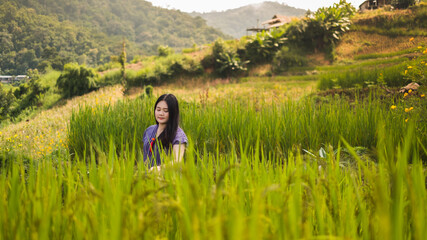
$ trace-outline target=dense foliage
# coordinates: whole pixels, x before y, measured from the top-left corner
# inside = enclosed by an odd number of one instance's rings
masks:
[[[415,4],[417,0],[392,0],[391,2],[394,7],[397,8],[403,9]]]
[[[8,116],[10,112],[10,108],[15,99],[15,98],[11,90],[9,91],[7,91],[3,90],[2,84],[0,82],[0,120],[2,120]]]
[[[333,5],[334,6],[320,8],[314,13],[308,13],[306,17],[300,21],[296,22],[287,28],[286,35],[291,43],[295,46],[303,47],[312,50],[325,50],[329,53],[333,52],[334,45],[340,38],[342,34],[348,31],[351,24],[350,18],[355,14],[355,9],[351,5],[344,0],[340,0],[340,2]]]
[[[3,90],[1,83],[0,86],[0,121],[8,119],[14,119],[18,117],[22,112],[28,109],[39,106],[44,93],[49,90],[49,87],[41,85],[40,76],[37,70],[27,72],[31,77],[29,81],[22,83],[18,87],[13,90],[12,88],[7,91]]]
[[[212,69],[214,74],[220,77],[229,77],[232,75],[240,73],[246,70],[246,66],[249,61],[243,61],[237,52],[234,48],[228,46],[222,39],[217,39],[219,40],[215,41],[212,47],[212,52],[204,57],[201,62],[202,66],[206,69]]]
[[[87,28],[79,27],[69,21],[59,22],[56,16],[46,16],[38,14],[34,9],[24,8],[19,8],[14,4],[10,2],[6,2],[0,5],[0,37],[1,35],[0,48],[1,55],[0,64],[0,69],[2,74],[26,74],[27,70],[37,68],[42,71],[51,67],[55,69],[62,69],[64,64],[70,61],[76,61],[93,65],[109,60],[110,51],[108,48],[111,44],[106,35],[95,31],[91,31]]]
[[[285,44],[287,39],[285,36],[285,32],[281,29],[273,29],[270,31],[264,31],[250,37],[245,47],[246,51],[246,57],[250,62],[252,64],[256,64],[270,62],[278,50],[280,50]]]
[[[0,22],[1,50],[0,69],[3,73],[12,74],[25,74],[27,69],[36,67],[40,70],[51,66],[55,69],[62,69],[63,65],[69,62],[76,62],[93,66],[109,61],[110,55],[120,55],[122,38],[126,38],[129,42],[128,47],[130,60],[135,55],[155,54],[159,45],[167,45],[178,50],[196,44],[212,42],[218,37],[226,37],[224,34],[206,25],[204,20],[200,18],[194,18],[180,11],[163,9],[152,6],[150,2],[135,0],[122,1],[110,0],[94,0],[89,2],[81,0],[70,1],[64,0],[47,0],[43,1],[29,0],[15,0],[13,1],[0,1]]]

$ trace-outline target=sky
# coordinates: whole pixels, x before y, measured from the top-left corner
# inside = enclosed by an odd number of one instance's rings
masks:
[[[267,0],[217,0],[212,1],[200,0],[145,0],[151,2],[155,6],[171,9],[176,9],[180,10],[184,12],[192,12],[194,11],[199,12],[222,11],[236,8],[247,5],[252,4],[261,3]],[[290,6],[298,8],[307,9],[314,11],[321,7],[326,7],[331,6],[335,3],[339,2],[339,0],[268,0],[286,4]],[[346,0],[350,3],[357,8],[365,0]]]

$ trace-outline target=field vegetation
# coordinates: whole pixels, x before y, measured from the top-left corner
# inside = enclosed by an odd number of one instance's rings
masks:
[[[350,28],[344,31],[329,31],[319,35],[333,37],[321,42],[318,38],[303,48],[291,48],[290,33],[300,36],[311,29],[300,27],[307,24],[313,27],[334,16],[351,17],[354,11],[342,3],[329,8],[321,9],[303,22],[296,22],[278,31],[232,41],[217,40],[208,46],[196,46],[185,54],[176,53],[166,46],[159,46],[157,56],[135,58],[131,64],[120,64],[118,59],[94,69],[76,64],[69,64],[64,72],[50,71],[46,74],[35,74],[34,82],[0,91],[3,105],[9,93],[15,97],[15,105],[6,109],[12,111],[27,100],[24,110],[4,120],[0,129],[0,239],[136,239],[409,239],[427,239],[427,193],[426,188],[427,138],[426,83],[427,51],[423,36],[406,36],[395,40],[401,46],[397,49],[379,44],[384,36]],[[142,159],[141,137],[147,126],[154,124],[153,106],[158,96],[167,92],[174,93],[180,101],[181,125],[189,139],[183,162],[173,163],[173,156],[163,155],[161,170],[150,171]],[[362,52],[357,44],[350,50],[349,37],[358,33],[382,50],[377,53],[373,47]],[[72,91],[67,86],[75,78],[93,87]],[[416,89],[398,90],[407,84],[417,82],[420,86]],[[316,65],[312,59],[320,57],[330,65]],[[120,68],[127,65],[125,82]]]

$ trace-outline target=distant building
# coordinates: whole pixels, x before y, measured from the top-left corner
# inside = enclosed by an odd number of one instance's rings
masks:
[[[0,82],[3,83],[12,83],[13,79],[13,78],[12,76],[4,75],[0,75]]]
[[[277,28],[283,25],[292,21],[293,20],[289,17],[281,15],[274,15],[272,19],[264,22],[263,21],[262,25],[266,26],[267,29],[276,28]]]
[[[15,77],[15,81],[20,81],[27,80],[29,77],[26,75],[19,75]]]
[[[0,81],[1,83],[10,84],[16,82],[20,82],[28,79],[30,78],[26,75],[8,76],[10,75],[0,75]]]
[[[259,32],[272,29],[273,28],[277,28],[283,25],[292,21],[291,17],[275,14],[272,19],[262,22],[263,27],[259,28],[260,27],[247,28],[246,30],[248,31]]]
[[[359,10],[361,11],[368,10],[376,9],[380,7],[384,7],[386,5],[390,5],[392,0],[366,0],[359,6]]]

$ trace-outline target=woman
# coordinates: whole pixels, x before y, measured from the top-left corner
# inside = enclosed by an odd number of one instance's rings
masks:
[[[156,165],[158,170],[160,169],[161,161],[159,148],[162,148],[168,154],[170,154],[172,150],[175,157],[175,161],[179,163],[183,157],[185,149],[185,145],[188,141],[188,140],[184,132],[179,126],[179,109],[178,102],[175,96],[171,94],[164,94],[157,99],[154,108],[154,116],[156,121],[156,125],[150,125],[145,131],[143,135],[143,154],[144,162],[148,162],[148,163],[152,170]]]

